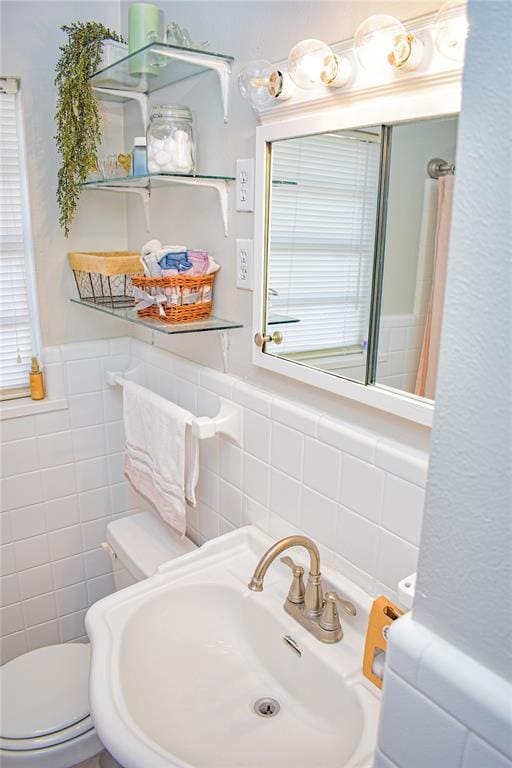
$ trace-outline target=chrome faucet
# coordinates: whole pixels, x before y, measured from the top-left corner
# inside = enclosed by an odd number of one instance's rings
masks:
[[[263,588],[265,575],[272,562],[284,551],[295,546],[302,546],[308,551],[310,558],[309,574],[306,588],[303,581],[304,567],[297,565],[288,555],[279,559],[291,569],[294,576],[283,609],[322,642],[333,643],[342,639],[343,633],[337,607],[338,602],[347,614],[356,616],[356,608],[352,603],[333,592],[327,592],[324,599],[320,569],[320,556],[316,544],[308,537],[297,535],[283,538],[270,547],[261,558],[248,585],[252,591],[261,592]]]

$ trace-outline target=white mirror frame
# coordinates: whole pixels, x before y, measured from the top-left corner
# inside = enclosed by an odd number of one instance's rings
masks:
[[[265,250],[267,169],[267,143],[276,141],[319,133],[384,124],[392,124],[459,114],[461,106],[461,92],[462,70],[439,65],[438,57],[432,56],[421,72],[390,74],[389,81],[374,88],[357,88],[357,81],[347,92],[324,88],[320,96],[316,93],[308,99],[301,92],[297,103],[284,102],[259,115],[263,123],[256,130],[254,267],[253,334],[265,332],[264,294],[266,279]],[[377,384],[366,385],[266,353],[253,343],[252,363],[260,367],[428,427],[431,427],[435,402]],[[348,45],[331,46],[335,52],[346,50]]]

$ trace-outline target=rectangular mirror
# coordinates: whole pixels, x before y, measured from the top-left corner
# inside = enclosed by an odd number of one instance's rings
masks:
[[[374,126],[271,141],[267,145],[267,177],[265,331],[264,353],[364,384],[374,384],[433,399],[443,298],[457,128],[457,117],[446,117],[386,126]]]
[[[361,382],[366,383],[366,355],[371,304],[381,145],[381,128],[376,127],[362,130],[346,130],[273,142],[271,148],[271,191],[268,242],[268,331],[279,343],[272,342],[266,345],[266,352]]]

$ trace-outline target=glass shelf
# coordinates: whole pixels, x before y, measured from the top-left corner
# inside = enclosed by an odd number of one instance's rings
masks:
[[[172,184],[175,180],[182,183],[187,182],[191,184],[198,183],[204,186],[204,182],[213,181],[211,182],[222,181],[228,182],[234,181],[234,177],[221,175],[193,174],[175,173],[150,173],[143,175],[134,175],[106,178],[101,178],[87,181],[82,183],[80,186],[89,188],[114,186],[115,187],[147,188],[148,184],[162,186],[166,184]]]
[[[159,320],[138,317],[135,311],[130,308],[112,308],[105,305],[101,305],[75,298],[71,298],[71,302],[102,312],[111,316],[137,325],[146,327],[152,330],[169,335],[210,331],[218,331],[242,328],[243,324],[221,319],[211,315],[208,319],[195,321],[188,323],[164,323]]]
[[[102,69],[98,70],[90,79],[92,85],[96,87],[130,91],[147,94],[190,77],[213,69],[218,72],[223,69],[229,70],[234,59],[233,57],[208,51],[184,48],[162,43],[150,43],[150,44]],[[103,98],[109,100],[126,101],[127,97],[121,94],[104,94]]]
[[[274,312],[271,312],[268,320],[267,325],[276,325],[298,323],[301,319],[292,317],[286,315],[282,315]]]

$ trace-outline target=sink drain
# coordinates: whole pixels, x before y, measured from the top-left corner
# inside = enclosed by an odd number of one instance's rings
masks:
[[[256,714],[262,717],[268,718],[273,717],[278,714],[280,709],[280,705],[277,700],[268,697],[264,697],[257,700],[254,704],[254,710]]]

